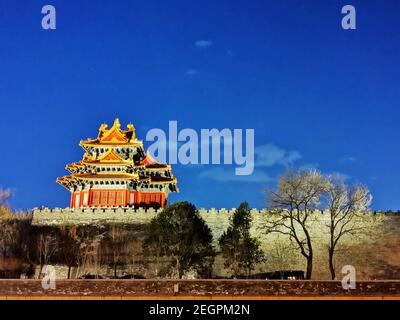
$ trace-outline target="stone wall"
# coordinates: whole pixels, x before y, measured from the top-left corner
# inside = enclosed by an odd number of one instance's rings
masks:
[[[355,266],[358,279],[400,279],[400,219],[400,215],[391,215],[366,213],[357,220],[358,225],[364,228],[356,237],[345,237],[338,248],[335,261],[338,277],[343,266],[350,265]],[[120,223],[125,224],[146,224],[160,212],[153,209],[110,208],[104,209],[66,209],[38,209],[34,211],[33,225],[59,225]],[[257,266],[256,272],[266,272],[280,270],[305,270],[305,260],[287,236],[275,233],[266,234],[264,226],[266,222],[273,219],[271,213],[265,210],[252,210],[253,221],[251,233],[260,240],[266,256],[266,262]],[[315,255],[313,279],[329,279],[327,247],[329,236],[327,225],[328,215],[320,212],[315,212],[310,219],[310,226]],[[218,248],[218,239],[227,228],[234,209],[229,210],[223,209],[218,210],[214,209],[206,210],[200,208],[199,213],[212,230],[215,248]],[[214,276],[227,276],[221,256],[217,256],[214,267]]]
[[[364,229],[358,233],[357,237],[348,236],[343,238],[338,247],[335,262],[338,277],[341,277],[342,266],[349,265],[355,266],[358,279],[400,279],[400,233],[400,215],[391,215],[366,213],[358,218],[357,224]],[[306,266],[305,260],[295,245],[287,236],[276,233],[267,234],[264,227],[267,221],[273,219],[268,211],[251,210],[253,214],[252,235],[261,241],[262,248],[266,255],[266,262],[257,267],[256,272],[262,272],[278,270],[305,270]],[[313,279],[329,279],[327,247],[329,242],[329,230],[327,226],[329,217],[327,213],[315,212],[309,223],[313,241],[314,257]],[[229,225],[229,218],[232,212],[224,210],[202,210],[201,214],[203,218],[212,229],[215,243],[217,246],[217,240]],[[223,264],[222,257],[217,256],[215,266],[216,274],[226,275]]]
[[[85,209],[74,209],[68,208],[62,209],[58,208],[52,209],[45,208],[43,209],[34,209],[32,224],[35,225],[80,225],[113,223],[132,224],[146,224],[161,211],[161,209],[157,210],[151,209],[114,208],[94,209],[87,208]]]
[[[26,298],[51,296],[52,297],[100,297],[117,297],[121,298],[134,297],[151,297],[168,298],[172,297],[190,299],[199,299],[203,297],[211,297],[215,299],[242,299],[246,297],[290,297],[294,298],[307,297],[386,297],[400,297],[400,281],[385,281],[357,282],[356,289],[350,290],[343,289],[340,281],[293,281],[237,280],[116,280],[57,280],[55,289],[43,289],[41,280],[0,280],[0,299],[21,297]]]

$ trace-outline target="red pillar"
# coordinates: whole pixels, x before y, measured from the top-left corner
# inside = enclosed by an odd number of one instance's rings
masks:
[[[124,206],[127,207],[130,201],[130,195],[129,190],[125,190],[125,201]]]
[[[74,206],[74,192],[71,192],[70,207],[71,208],[75,207]]]
[[[160,204],[162,208],[164,208],[166,204],[166,199],[165,194],[163,191],[161,194],[161,204]]]
[[[92,203],[92,191],[90,188],[88,191],[88,205],[86,206],[91,207]]]

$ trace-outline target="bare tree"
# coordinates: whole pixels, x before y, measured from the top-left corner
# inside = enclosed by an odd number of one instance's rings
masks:
[[[142,243],[137,240],[138,239],[132,238],[127,245],[127,253],[128,257],[127,257],[129,268],[129,273],[132,274],[138,273],[137,271],[139,258],[142,253]],[[156,272],[154,273],[158,274],[157,273],[158,268],[156,266]],[[156,261],[157,264],[160,261]]]
[[[301,170],[297,171],[289,171],[279,179],[277,190],[267,190],[268,195],[267,200],[269,205],[272,209],[272,220],[266,224],[266,228],[267,232],[274,232],[284,234],[290,237],[295,243],[306,260],[306,279],[311,279],[313,267],[313,247],[310,233],[309,218],[318,207],[320,203],[320,198],[328,189],[328,182],[320,173],[314,170]]]
[[[290,243],[288,246],[287,241],[279,240],[274,243],[274,247],[269,254],[269,266],[276,270],[287,270],[291,269],[296,262],[296,256],[293,252],[297,249]]]
[[[76,234],[77,229],[75,226],[69,227],[65,225],[61,225],[60,228],[59,246],[62,248],[60,256],[63,262],[68,268],[67,279],[71,278],[72,267],[78,267],[78,254],[80,249],[80,245],[79,240]]]
[[[9,189],[4,189],[0,188],[0,206],[5,205],[6,201],[11,195],[11,193]]]
[[[45,235],[41,234],[39,237],[38,242],[38,253],[40,265],[40,268],[39,277],[41,276],[43,268],[43,266],[48,264],[50,260],[58,250],[57,241],[56,237],[52,234]]]
[[[114,278],[117,278],[117,270],[118,266],[123,266],[126,262],[126,250],[123,250],[127,247],[128,236],[126,231],[123,227],[116,225],[112,225],[109,234],[108,251],[110,251],[105,253],[110,256],[108,262],[111,266],[113,270],[113,274]]]
[[[6,222],[0,220],[0,256],[2,257],[6,257],[10,252],[9,253],[10,250],[15,244],[16,231],[14,226],[9,224]]]
[[[334,257],[337,246],[340,240],[346,235],[355,236],[364,228],[361,225],[357,224],[356,217],[361,213],[367,210],[372,201],[372,197],[367,187],[360,185],[349,187],[340,179],[333,177],[329,178],[328,200],[327,209],[329,213],[329,221],[328,226],[330,235],[330,239],[328,247],[328,262],[332,280],[336,278],[334,263]]]
[[[84,275],[88,272],[93,272],[93,275],[97,278],[99,277],[99,273],[101,266],[101,246],[105,233],[97,231],[94,234],[81,229],[77,233],[76,238],[78,245],[77,259],[78,267],[76,273],[76,277],[79,277],[81,274]]]
[[[10,190],[6,189],[1,189],[0,187],[0,219],[1,221],[5,221],[9,220],[12,215],[12,211],[10,207],[7,204],[7,200],[10,196],[11,194]]]

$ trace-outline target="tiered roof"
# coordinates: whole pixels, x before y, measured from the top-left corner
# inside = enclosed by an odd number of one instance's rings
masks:
[[[108,129],[108,125],[104,123],[100,126],[99,131],[98,137],[95,139],[89,139],[81,141],[79,145],[84,146],[112,145],[137,146],[143,146],[142,141],[137,140],[135,130],[135,128],[132,123],[127,125],[127,130],[122,130],[120,124],[119,119],[116,119],[113,124],[112,128]]]
[[[177,180],[173,176],[169,165],[159,163],[148,154],[144,152],[142,141],[137,140],[134,126],[130,123],[127,127],[127,130],[122,130],[118,119],[116,119],[112,127],[108,130],[106,123],[100,126],[98,137],[94,139],[81,140],[80,145],[86,151],[81,161],[67,165],[66,168],[71,174],[57,179],[57,182],[70,190],[77,186],[88,182],[111,181],[115,181],[134,182],[139,186],[143,185],[156,187],[168,185],[170,190],[168,191],[178,191],[176,184]],[[133,153],[128,153],[130,149]]]

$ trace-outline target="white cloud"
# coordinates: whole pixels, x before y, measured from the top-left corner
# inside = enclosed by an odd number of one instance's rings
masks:
[[[242,182],[265,183],[276,181],[276,179],[270,176],[265,170],[266,167],[280,166],[287,167],[292,165],[296,161],[302,158],[301,154],[297,151],[285,150],[272,144],[263,145],[257,146],[254,151],[255,155],[255,168],[252,174],[244,176],[235,175],[235,170],[230,167],[215,167],[211,169],[203,171],[199,174],[199,177],[209,179],[220,182],[224,182],[228,181],[235,182],[235,181]],[[233,144],[233,141],[228,140],[224,143],[228,145]]]
[[[326,175],[331,177],[333,178],[344,181],[350,180],[348,179],[352,178],[348,175],[340,172],[333,172],[329,174]]]
[[[195,42],[195,46],[199,48],[206,48],[211,46],[212,45],[212,41],[208,40],[199,40]]]
[[[268,183],[275,180],[266,173],[264,171],[255,169],[251,175],[235,175],[235,170],[232,168],[225,168],[217,167],[208,170],[202,171],[199,175],[200,178],[204,178],[214,180],[220,182],[234,181],[241,182]]]
[[[358,159],[352,156],[345,156],[347,157],[343,157],[340,159],[340,163],[353,163],[358,162]]]
[[[189,69],[185,71],[185,74],[188,76],[193,76],[197,74],[199,72],[195,69]]]
[[[318,170],[319,166],[319,164],[317,163],[305,163],[299,166],[300,171],[301,170]]]
[[[259,167],[271,167],[277,165],[286,166],[284,167],[290,166],[296,161],[302,158],[301,154],[296,151],[285,150],[273,144],[268,144],[264,145],[260,145],[255,148],[255,165]]]

